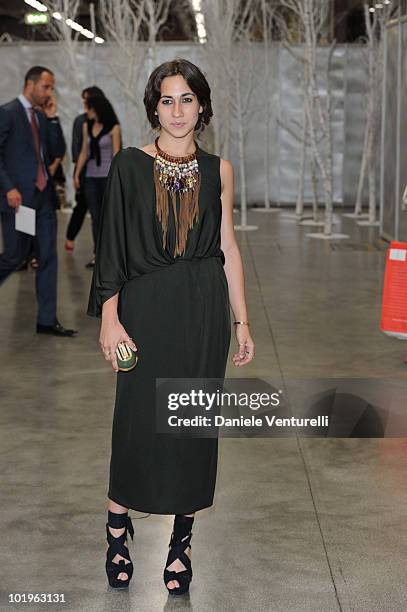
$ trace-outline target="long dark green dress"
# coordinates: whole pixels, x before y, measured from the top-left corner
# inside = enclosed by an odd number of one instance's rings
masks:
[[[185,255],[174,258],[175,238],[175,224],[171,205],[169,211],[167,246],[163,249],[161,224],[156,214],[155,190],[153,174],[154,158],[138,148],[127,148],[116,155],[112,162],[103,204],[96,259],[87,313],[100,318],[103,302],[119,292],[119,319],[138,347],[139,362],[133,371],[118,373],[112,433],[112,448],[108,497],[119,504],[143,512],[162,514],[188,514],[212,505],[217,471],[218,438],[179,438],[156,434],[155,395],[156,378],[224,377],[231,335],[231,326],[227,279],[224,270],[225,257],[220,247],[221,201],[220,158],[198,148],[197,155],[201,176],[199,204],[199,222],[189,231]]]

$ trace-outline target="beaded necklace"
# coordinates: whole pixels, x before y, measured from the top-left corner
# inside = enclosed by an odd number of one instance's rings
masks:
[[[157,138],[154,143],[157,151],[154,163],[154,178],[156,193],[156,213],[161,224],[163,233],[163,246],[165,250],[166,244],[168,227],[169,201],[171,199],[176,231],[176,244],[174,252],[174,257],[185,254],[188,232],[199,218],[199,196],[201,176],[197,159],[197,152],[199,148],[196,142],[196,151],[189,155],[181,157],[171,156],[160,149]],[[176,197],[178,193],[180,204],[179,219],[177,214]]]

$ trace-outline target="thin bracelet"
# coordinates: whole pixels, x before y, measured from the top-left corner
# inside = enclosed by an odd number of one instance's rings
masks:
[[[249,326],[250,325],[249,322],[245,321],[234,321],[234,323],[232,324],[236,325],[238,324],[245,325]]]

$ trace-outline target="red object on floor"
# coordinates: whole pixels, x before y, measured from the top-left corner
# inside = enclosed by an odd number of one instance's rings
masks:
[[[407,338],[407,243],[392,241],[387,252],[385,273],[382,302],[382,312],[380,329],[385,333],[401,338]]]

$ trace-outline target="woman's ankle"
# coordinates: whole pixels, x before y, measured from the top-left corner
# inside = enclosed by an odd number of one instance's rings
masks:
[[[113,501],[108,498],[108,501],[107,510],[114,513],[119,514],[123,514],[128,513],[128,508],[117,503]]]

